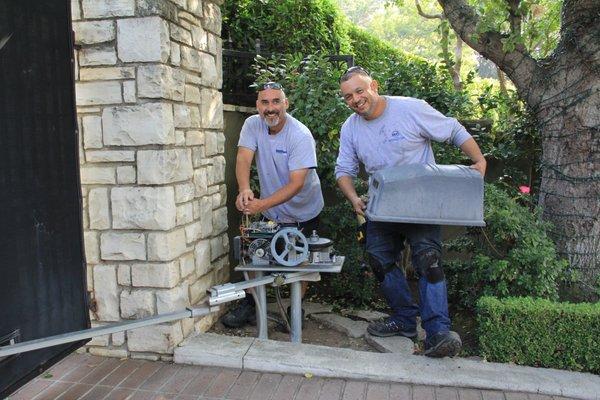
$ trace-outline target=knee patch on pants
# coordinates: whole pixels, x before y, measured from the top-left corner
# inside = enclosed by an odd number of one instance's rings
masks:
[[[425,276],[425,277],[429,283],[437,283],[443,281],[445,277],[441,263],[441,257],[438,252],[433,250],[428,250],[430,251],[425,251],[417,255],[416,258],[417,267],[416,269],[420,276]]]
[[[376,277],[379,282],[383,282],[385,278],[385,276],[393,266],[394,265],[384,265],[379,262],[376,258],[370,255],[369,256],[369,264],[371,271]]]

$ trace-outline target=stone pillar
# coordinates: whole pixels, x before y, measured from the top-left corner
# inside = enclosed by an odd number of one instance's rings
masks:
[[[81,177],[84,209],[84,229],[91,317],[95,326],[111,322],[171,312],[199,303],[210,286],[227,281],[229,275],[227,225],[222,97],[219,91],[222,81],[219,0],[71,0],[76,45],[76,94],[80,136]],[[169,360],[174,346],[194,330],[206,330],[214,321],[215,315],[194,321],[190,319],[144,328],[94,339],[88,347],[90,353],[110,356]]]

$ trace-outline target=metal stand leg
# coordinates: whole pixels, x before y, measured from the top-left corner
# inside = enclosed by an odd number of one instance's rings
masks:
[[[258,302],[256,305],[257,320],[258,328],[258,338],[264,340],[268,339],[267,311],[266,290],[265,285],[260,285],[255,288],[256,293]],[[256,272],[256,277],[260,278],[264,276],[264,274],[261,270]]]
[[[302,311],[301,302],[301,283],[302,282],[299,281],[291,283],[291,336],[291,342],[300,343],[302,340],[302,322],[301,309]]]

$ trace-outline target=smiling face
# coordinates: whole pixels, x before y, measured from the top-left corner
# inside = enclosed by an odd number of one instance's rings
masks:
[[[360,74],[354,74],[348,79],[340,83],[340,88],[342,96],[347,105],[356,113],[368,120],[376,118],[382,113],[385,106],[382,99],[378,93],[378,83],[368,76]]]
[[[270,88],[258,92],[258,97],[256,102],[256,106],[259,114],[263,119],[269,128],[270,132],[277,133],[282,129],[285,123],[285,117],[288,106],[288,101],[283,91],[279,89],[270,89]]]

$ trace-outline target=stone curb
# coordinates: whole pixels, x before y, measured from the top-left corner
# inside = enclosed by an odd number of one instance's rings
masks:
[[[373,381],[445,386],[525,392],[594,400],[600,399],[600,377],[592,374],[476,361],[458,358],[431,359],[427,357],[394,353],[374,353],[322,346],[227,336],[208,333],[204,333],[188,338],[175,349],[174,363],[238,368],[263,372],[304,374],[310,373],[316,376]],[[425,375],[419,371],[429,371]]]

